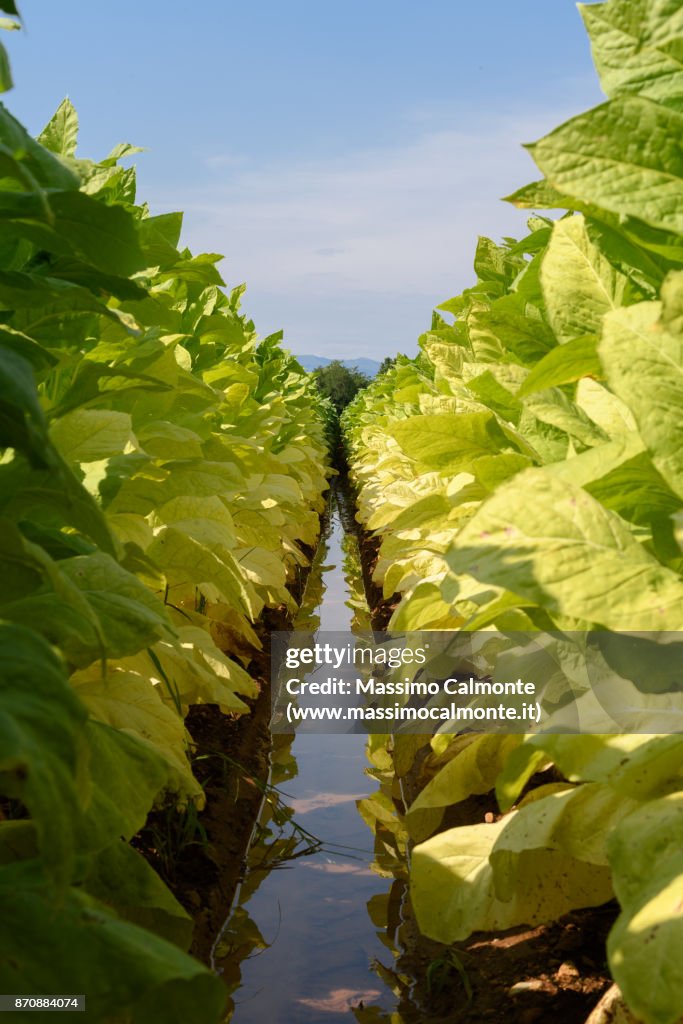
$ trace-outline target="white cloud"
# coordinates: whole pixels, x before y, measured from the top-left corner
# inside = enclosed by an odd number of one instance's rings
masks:
[[[248,168],[227,159],[225,180],[164,197],[163,206],[185,209],[184,241],[194,250],[224,251],[223,273],[229,283],[248,281],[246,308],[263,334],[282,326],[293,350],[343,356],[374,355],[413,349],[417,333],[426,327],[432,306],[456,293],[472,281],[472,261],[477,235],[518,235],[524,231],[524,216],[498,199],[539,174],[519,143],[537,138],[569,115],[541,112],[510,120],[481,116],[475,129],[414,127],[421,134],[408,144],[350,153],[338,159],[293,161]],[[215,169],[223,158],[213,157]]]
[[[223,170],[227,168],[231,168],[243,166],[248,162],[247,158],[244,154],[228,153],[217,153],[204,157],[204,164],[211,170]]]

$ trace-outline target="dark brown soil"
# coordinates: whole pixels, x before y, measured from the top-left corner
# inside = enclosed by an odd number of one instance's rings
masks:
[[[446,947],[427,941],[418,932],[409,909],[404,903],[400,940],[407,950],[397,960],[397,972],[409,975],[414,981],[412,987],[404,992],[399,1008],[405,1024],[476,1024],[488,1020],[505,1024],[540,1024],[552,1020],[554,1024],[582,1024],[611,983],[605,961],[605,940],[618,908],[613,904],[572,913],[551,924],[532,928],[519,928],[496,934],[476,935],[466,942]]]

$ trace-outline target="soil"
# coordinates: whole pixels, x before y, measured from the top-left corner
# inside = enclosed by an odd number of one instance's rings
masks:
[[[413,986],[403,994],[398,1010],[406,1024],[477,1024],[488,1020],[502,1024],[541,1024],[552,1018],[553,1024],[583,1024],[592,1009],[612,983],[605,964],[605,940],[618,908],[612,903],[599,908],[571,913],[554,923],[533,928],[518,928],[496,934],[474,935],[466,942],[447,947],[430,942],[419,935],[408,906],[404,902],[400,941],[407,949],[397,960],[397,972],[414,978]]]

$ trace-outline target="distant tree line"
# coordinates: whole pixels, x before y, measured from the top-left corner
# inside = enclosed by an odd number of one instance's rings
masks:
[[[360,390],[368,386],[370,378],[355,368],[346,367],[340,360],[334,360],[328,364],[314,370],[313,375],[318,388],[323,395],[330,399],[338,414],[342,412]]]
[[[328,364],[314,370],[312,374],[321,393],[329,398],[339,415],[353,399],[357,393],[371,383],[371,378],[354,367],[348,367],[338,360],[334,360]],[[394,364],[396,358],[386,357],[380,366],[378,373],[384,372]]]

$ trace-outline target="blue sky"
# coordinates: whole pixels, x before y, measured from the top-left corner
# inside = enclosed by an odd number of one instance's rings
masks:
[[[262,335],[281,327],[292,351],[344,357],[414,353],[416,336],[428,326],[432,307],[472,283],[472,258],[477,235],[521,234],[525,218],[498,199],[536,176],[534,164],[520,146],[602,99],[592,65],[587,37],[573,0],[252,0],[198,0],[190,7],[171,0],[120,0],[115,4],[70,0],[24,0],[21,6],[27,32],[8,37],[16,88],[4,98],[8,108],[37,133],[65,94],[71,97],[81,117],[80,155],[100,157],[121,140],[148,147],[138,158],[139,194],[156,211],[184,209],[184,240],[192,249],[224,253],[223,274],[230,285],[247,280],[245,307]]]

